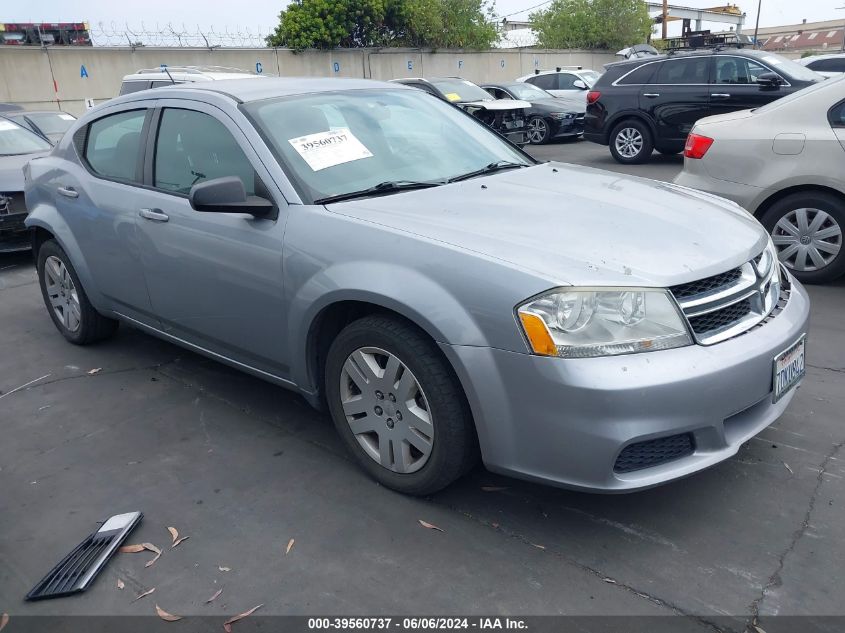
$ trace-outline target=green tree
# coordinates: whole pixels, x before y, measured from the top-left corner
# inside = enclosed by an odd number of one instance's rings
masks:
[[[376,46],[399,46],[445,48],[489,48],[498,36],[493,20],[494,12],[492,3],[487,0],[294,0],[280,15],[280,21],[274,33],[267,38],[268,46],[283,46],[295,49]]]
[[[538,37],[538,45],[547,48],[619,49],[623,47],[645,42],[650,36],[653,24],[645,3],[640,0],[554,0],[546,9],[529,15],[532,26]]]

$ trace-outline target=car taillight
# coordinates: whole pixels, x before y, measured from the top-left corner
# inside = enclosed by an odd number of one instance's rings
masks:
[[[589,91],[586,98],[587,100],[587,104],[592,104],[596,102],[601,96],[601,91]]]
[[[693,133],[690,133],[687,138],[684,150],[684,155],[686,158],[699,159],[703,158],[706,153],[714,142],[714,139],[701,135]]]

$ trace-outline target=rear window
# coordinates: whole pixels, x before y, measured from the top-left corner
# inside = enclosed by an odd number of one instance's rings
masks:
[[[129,94],[150,88],[150,81],[123,81],[119,94],[123,95]]]
[[[655,70],[658,65],[653,63],[649,63],[641,66],[623,76],[617,83],[621,85],[635,85],[648,84],[653,76]]]
[[[554,90],[558,89],[558,76],[555,74],[546,74],[542,75],[536,75],[526,80],[527,82],[536,86],[544,90]]]
[[[146,109],[124,112],[104,117],[89,124],[88,136],[84,153],[87,163],[96,174],[108,178],[137,182],[138,163],[142,129],[146,114]]]

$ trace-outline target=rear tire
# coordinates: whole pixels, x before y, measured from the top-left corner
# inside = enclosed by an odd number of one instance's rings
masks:
[[[800,282],[810,284],[819,284],[832,281],[845,273],[845,205],[843,199],[829,193],[808,191],[796,193],[777,201],[763,214],[761,221],[771,236],[778,251],[779,259]]]
[[[381,484],[405,494],[426,495],[439,491],[467,472],[477,462],[477,445],[471,413],[461,386],[437,347],[425,334],[406,322],[390,316],[371,315],[350,323],[334,340],[327,355],[324,380],[327,401],[336,429],[362,468]]]
[[[70,342],[79,345],[86,345],[111,337],[118,329],[118,321],[102,316],[93,308],[67,255],[61,247],[53,238],[44,242],[40,247],[37,254],[37,271],[42,295],[49,314],[59,332]]]
[[[628,119],[615,126],[609,137],[609,147],[611,154],[616,161],[622,164],[642,164],[649,160],[654,148],[654,143],[651,131],[647,124],[637,119]]]

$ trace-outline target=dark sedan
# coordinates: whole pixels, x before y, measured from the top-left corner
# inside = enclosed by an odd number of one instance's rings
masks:
[[[586,103],[585,97],[581,94],[570,97],[557,97],[529,83],[512,82],[483,85],[484,89],[498,99],[517,99],[530,102],[532,108],[525,110],[528,117],[528,141],[533,144],[543,144],[553,139],[576,138],[583,134]]]

